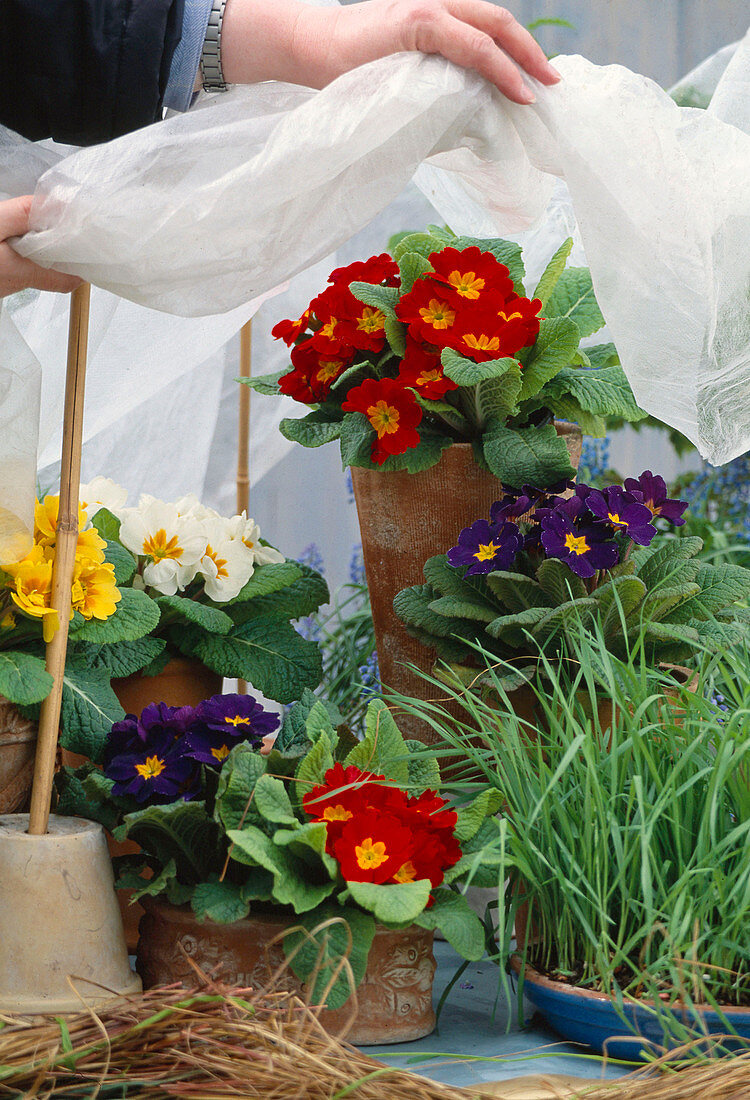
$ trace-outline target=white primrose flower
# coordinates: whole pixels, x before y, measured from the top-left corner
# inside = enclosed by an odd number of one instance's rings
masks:
[[[184,496],[178,500],[175,505],[180,516],[186,516],[194,519],[211,521],[216,520],[223,519],[218,512],[203,504],[196,495],[191,493]]]
[[[225,532],[217,533],[218,537],[209,536],[209,541],[202,559],[198,566],[197,574],[203,577],[206,595],[216,602],[225,602],[236,597],[255,571],[253,553],[238,539],[231,539]]]
[[[233,517],[228,522],[229,537],[240,541],[252,552],[255,565],[279,563],[286,561],[285,556],[273,547],[263,545],[260,540],[261,536],[259,526],[254,519],[246,517],[246,512],[242,513]]]
[[[79,486],[79,499],[82,506],[87,510],[89,517],[93,517],[103,506],[119,518],[120,513],[125,506],[128,494],[127,489],[115,483],[112,479],[101,476],[97,476],[87,484]]]
[[[142,575],[145,583],[165,595],[173,595],[184,588],[194,577],[199,564],[206,553],[207,535],[203,524],[190,516],[179,516],[176,504],[169,504],[144,495],[137,508],[125,509],[121,517],[120,541],[139,558],[147,559]]]

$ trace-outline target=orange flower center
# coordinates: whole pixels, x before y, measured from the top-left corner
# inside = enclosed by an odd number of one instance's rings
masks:
[[[387,403],[383,398],[367,409],[367,416],[380,438],[388,434],[394,434],[399,430],[400,422],[400,413],[396,407]]]
[[[477,551],[472,555],[479,561],[485,561],[493,559],[501,548],[500,545],[494,543],[492,540],[489,544],[480,544]]]
[[[384,329],[385,316],[380,310],[370,307],[366,307],[360,316],[357,321],[357,329],[369,333]]]
[[[471,271],[464,273],[455,270],[449,275],[448,280],[449,284],[454,287],[458,294],[471,300],[475,300],[479,298],[480,292],[485,286],[485,279],[476,276],[475,272]]]
[[[438,369],[434,369],[430,370],[422,370],[416,380],[416,385],[427,385],[433,382],[438,382],[442,380],[442,372]]]
[[[332,316],[331,316],[327,322],[321,327],[320,332],[321,335],[326,338],[333,338],[334,331],[338,323],[338,319]]]
[[[165,770],[165,762],[156,756],[148,757],[144,763],[135,765],[135,769],[143,779],[148,780],[158,777]]]
[[[323,812],[323,819],[327,821],[343,821],[350,820],[354,815],[341,804],[333,806],[327,806]]]
[[[338,375],[343,365],[343,360],[319,360],[319,369],[316,374],[316,380],[323,383],[333,379]]]
[[[481,351],[495,351],[499,350],[499,338],[496,336],[490,337],[485,334],[476,335],[474,334],[465,334],[463,338],[464,343],[471,349]]]
[[[455,320],[455,311],[451,310],[448,303],[442,302],[432,298],[429,302],[428,307],[424,307],[419,310],[420,315],[426,323],[439,330],[446,329],[452,326]]]
[[[205,555],[213,561],[217,570],[217,578],[221,577],[224,578],[228,577],[228,571],[226,568],[227,560],[218,557],[216,551],[213,550],[209,543],[206,548]]]
[[[385,843],[381,841],[373,842],[371,837],[363,840],[362,844],[355,846],[355,856],[359,867],[363,870],[373,870],[378,868],[389,858],[387,854]]]
[[[565,536],[565,546],[570,552],[578,556],[582,555],[589,551],[590,547],[586,540],[585,536],[576,536],[570,533]]]
[[[393,876],[395,881],[399,883],[410,882],[414,881],[416,877],[416,869],[411,861],[406,861]]]
[[[179,559],[183,553],[183,548],[179,546],[179,540],[176,535],[168,540],[165,529],[161,528],[144,540],[142,553],[153,558],[154,562],[164,559]]]
[[[211,754],[216,760],[221,761],[225,760],[228,756],[231,748],[225,744],[218,748],[211,748]]]

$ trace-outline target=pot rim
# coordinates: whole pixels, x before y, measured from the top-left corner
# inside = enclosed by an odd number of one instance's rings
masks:
[[[614,999],[607,994],[581,986],[578,986],[548,978],[526,962],[524,980],[555,993],[575,999],[580,999],[610,1005],[614,1004]],[[702,1014],[715,1014],[716,1010],[710,1005],[698,1004],[688,1005],[680,1001],[676,1001],[667,1006],[665,1001],[660,1003],[674,1011],[687,1010],[695,1010]],[[750,1020],[750,1007],[719,1004],[719,1010],[729,1018],[737,1017]],[[656,1003],[651,999],[634,999],[627,1002],[628,1008],[637,1008],[641,1006],[646,1009],[656,1008]],[[516,975],[520,974],[522,959],[517,951],[510,956],[510,965]]]

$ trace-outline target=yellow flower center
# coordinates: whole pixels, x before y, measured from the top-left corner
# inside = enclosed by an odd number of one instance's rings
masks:
[[[225,744],[220,747],[211,749],[211,754],[216,760],[221,761],[225,760],[229,754],[231,748]]]
[[[613,525],[623,526],[627,526],[626,522],[622,521],[618,514],[609,512],[608,517]]]
[[[382,330],[384,327],[385,316],[380,310],[370,307],[365,307],[357,322],[357,329],[369,333]]]
[[[423,370],[416,379],[416,385],[427,385],[433,382],[437,382],[442,380],[442,372],[438,369],[434,369],[430,370]]]
[[[653,499],[644,501],[646,508],[647,506],[653,515],[661,515],[661,506],[654,503]]]
[[[435,299],[431,299],[427,307],[421,308],[419,312],[422,319],[436,329],[441,330],[446,329],[452,326],[455,320],[455,311],[451,310],[448,303],[442,302]]]
[[[161,528],[145,539],[142,548],[142,554],[150,557],[155,561],[170,559],[177,560],[182,556],[183,550],[176,535],[168,539],[165,529]]]
[[[373,842],[372,838],[367,838],[359,845],[355,846],[355,856],[359,867],[363,870],[377,869],[389,858],[386,851],[385,843],[381,841],[377,842]]]
[[[323,383],[333,379],[339,374],[343,365],[343,361],[339,360],[319,360],[319,369],[316,373],[316,380]]]
[[[388,434],[393,434],[399,430],[400,415],[398,409],[381,399],[367,409],[367,416],[380,438]]]
[[[224,720],[226,724],[230,724],[235,726],[242,725],[249,725],[251,721],[249,717],[237,715],[233,716],[225,716]]]
[[[475,300],[479,298],[480,292],[485,286],[485,279],[476,276],[475,272],[471,271],[464,273],[455,270],[449,275],[448,280],[449,284],[454,287],[458,294],[471,300]]]
[[[479,561],[485,561],[493,559],[501,548],[500,545],[494,543],[492,540],[489,544],[480,544],[477,551],[472,555]]]
[[[332,316],[331,316],[327,322],[320,328],[320,333],[323,337],[331,339],[334,335],[334,331],[338,323],[338,319]]]
[[[587,542],[585,536],[576,536],[570,533],[565,536],[565,547],[572,553],[579,556],[588,552],[591,548]]]
[[[504,321],[509,322],[515,319],[524,319],[521,313],[516,311],[510,314],[506,314],[503,310],[498,312],[498,317]]]
[[[462,337],[464,342],[470,349],[481,351],[495,351],[499,350],[499,338],[496,336],[490,337],[485,334],[476,335],[474,334],[466,334]]]
[[[227,560],[219,558],[209,543],[206,548],[205,555],[213,561],[217,570],[217,578],[225,578],[229,576],[227,568],[226,570]]]
[[[144,763],[135,765],[135,769],[143,779],[148,780],[158,777],[165,770],[165,762],[156,756],[148,757]]]
[[[401,883],[414,881],[416,877],[416,869],[411,861],[408,861],[402,865],[393,877],[396,882]]]
[[[352,812],[348,810],[340,803],[335,806],[327,806],[323,812],[323,819],[327,821],[343,821],[350,820],[353,816]]]

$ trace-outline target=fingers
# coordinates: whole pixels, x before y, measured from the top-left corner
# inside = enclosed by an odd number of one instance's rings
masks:
[[[560,80],[560,75],[548,61],[543,51],[530,32],[518,22],[508,10],[479,0],[453,0],[449,5],[454,15],[491,36],[528,74],[547,85],[554,84]]]
[[[525,83],[517,67],[499,47],[492,36],[444,12],[441,17],[434,19],[418,38],[417,48],[426,53],[438,53],[462,67],[473,69],[495,85],[506,97],[514,102],[525,105],[534,102],[534,95]]]
[[[80,278],[44,268],[19,255],[4,241],[0,246],[0,298],[27,288],[56,292],[69,293],[82,283]]]
[[[0,202],[0,242],[10,237],[25,235],[29,228],[29,214],[33,196],[24,196]]]

